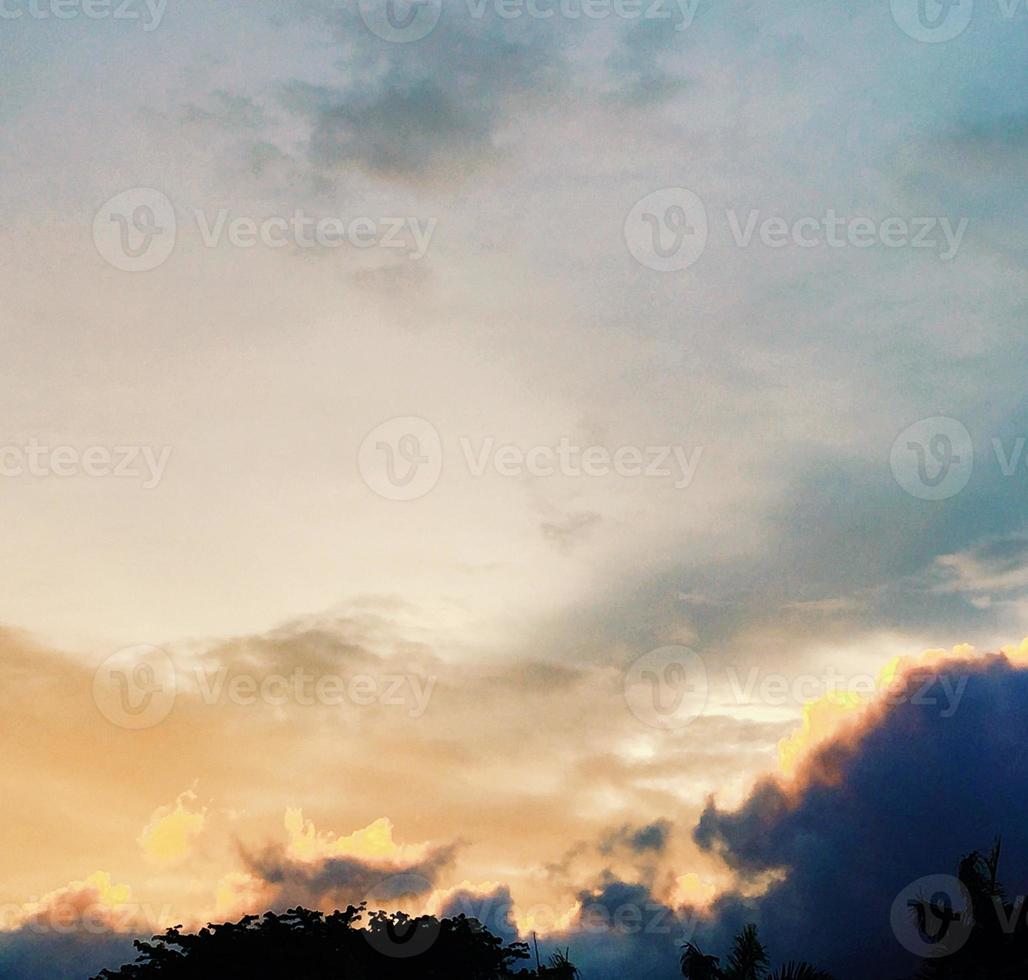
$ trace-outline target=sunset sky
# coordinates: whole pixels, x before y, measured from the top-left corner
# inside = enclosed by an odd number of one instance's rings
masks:
[[[811,936],[763,896],[798,893],[813,851],[783,841],[819,832],[811,797],[831,785],[854,815],[875,796],[866,772],[940,772],[924,741],[982,748],[967,766],[1028,774],[1015,705],[1028,704],[1028,446],[1026,260],[1028,253],[1028,5],[969,0],[919,21],[916,0],[697,0],[596,5],[448,0],[412,8],[421,37],[397,36],[375,0],[133,0],[126,4],[9,0],[0,5],[0,270],[3,274],[0,443],[4,551],[0,643],[0,977],[77,979],[132,958],[128,937],[302,903],[323,909],[371,897],[437,912],[509,904],[519,932],[574,946],[596,980],[626,975],[669,980],[688,923],[714,937],[755,908],[783,940]],[[948,799],[965,831],[896,873],[905,883],[989,842],[1013,792],[957,779],[937,796],[884,799],[851,832],[889,834]],[[675,921],[639,953],[641,937],[586,928],[581,913],[593,901]],[[929,706],[885,692],[916,692],[920,667],[943,670]],[[831,838],[823,852],[869,850]]]

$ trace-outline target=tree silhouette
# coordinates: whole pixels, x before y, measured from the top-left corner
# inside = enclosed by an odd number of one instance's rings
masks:
[[[727,969],[721,970],[719,957],[705,955],[698,947],[691,943],[684,944],[681,959],[682,974],[689,980],[770,980],[834,980],[831,976],[808,963],[791,962],[780,968],[769,976],[767,970],[770,961],[766,949],[759,939],[756,924],[748,924],[735,938],[729,955]]]
[[[767,972],[769,958],[765,948],[759,939],[756,925],[748,924],[735,938],[732,949],[729,954],[727,967],[724,973],[725,980],[763,980]]]
[[[318,980],[501,980],[512,977],[575,980],[579,975],[566,950],[552,955],[549,966],[535,972],[515,971],[516,965],[529,958],[528,944],[517,942],[507,944],[484,928],[477,920],[462,916],[440,920],[430,916],[411,917],[402,913],[368,912],[364,904],[328,915],[298,907],[283,914],[268,913],[263,916],[246,916],[237,923],[211,925],[191,935],[175,927],[149,941],[137,941],[138,960],[117,970],[104,970],[95,980],[223,980],[227,978]]]
[[[1010,903],[998,878],[1002,846],[998,838],[989,852],[973,851],[959,862],[957,876],[963,887],[967,900],[966,908],[955,909],[933,898],[917,898],[908,903],[915,924],[925,938],[936,945],[935,955],[923,963],[918,975],[921,980],[1007,980],[1028,975],[1028,925],[1023,914],[1024,898]]]
[[[681,968],[683,976],[690,980],[719,980],[722,976],[720,968],[720,959],[716,956],[704,954],[694,943],[685,943],[681,957]]]
[[[554,980],[577,980],[582,975],[570,959],[570,949],[558,950],[550,956],[547,967],[542,968],[539,975]]]

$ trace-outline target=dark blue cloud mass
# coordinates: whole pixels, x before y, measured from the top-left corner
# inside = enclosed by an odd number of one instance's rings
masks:
[[[890,926],[891,904],[910,883],[929,875],[954,873],[959,858],[1003,834],[1003,876],[1011,895],[1024,894],[1028,883],[1028,830],[1023,819],[1028,807],[1028,672],[1017,669],[1002,655],[981,661],[950,662],[937,674],[911,673],[902,688],[910,701],[886,705],[874,712],[859,732],[829,742],[812,757],[797,790],[770,778],[761,782],[739,810],[725,813],[710,801],[693,835],[703,848],[718,852],[744,876],[779,870],[784,876],[756,901],[724,896],[703,933],[710,944],[721,946],[744,921],[756,921],[777,959],[800,957],[818,962],[841,979],[909,976],[917,964],[899,943]],[[967,681],[958,709],[947,718],[942,683],[956,684]]]

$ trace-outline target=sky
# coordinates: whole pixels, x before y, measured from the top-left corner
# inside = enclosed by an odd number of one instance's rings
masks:
[[[401,894],[418,909],[513,908],[501,926],[572,944],[598,980],[634,965],[656,980],[676,975],[676,940],[699,933],[715,944],[747,915],[847,978],[867,971],[809,922],[866,865],[868,896],[886,897],[1003,830],[968,818],[897,856],[866,842],[832,877],[805,842],[817,831],[824,855],[842,847],[826,815],[855,798],[852,836],[940,804],[911,774],[938,762],[925,744],[961,744],[966,768],[1012,763],[1008,729],[984,738],[980,721],[1023,699],[1028,607],[1028,402],[1024,399],[1028,6],[1021,0],[799,0],[786,4],[740,0],[431,0],[415,6],[314,0],[5,0],[0,5],[0,265],[4,282],[0,404],[2,762],[0,972],[20,980],[121,963],[128,937],[179,922],[196,926],[289,902],[334,903]],[[589,930],[583,912],[599,904],[674,921],[674,933]],[[1006,790],[950,778],[940,792],[958,813],[995,793],[994,823],[1011,809]],[[887,700],[928,665],[940,671],[932,705]],[[903,953],[878,902],[867,899],[875,957]],[[893,785],[896,807],[875,802]]]

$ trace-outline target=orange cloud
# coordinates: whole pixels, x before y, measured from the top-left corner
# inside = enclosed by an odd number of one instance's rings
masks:
[[[932,670],[953,661],[975,659],[975,647],[960,643],[951,649],[929,649],[916,656],[895,657],[884,666],[877,676],[874,692],[869,695],[853,692],[834,692],[805,704],[801,728],[779,742],[779,766],[782,776],[795,777],[815,750],[832,739],[843,735],[849,726],[855,733],[862,730],[871,713],[888,704],[892,698],[902,695],[914,674]],[[1019,646],[1002,648],[1012,662],[1028,665],[1028,637]]]
[[[369,825],[345,837],[337,837],[331,833],[319,834],[312,821],[304,819],[302,808],[290,808],[286,811],[284,823],[288,836],[288,855],[295,860],[311,862],[333,858],[354,858],[368,863],[398,865],[420,862],[430,853],[430,844],[406,845],[397,844],[393,837],[394,824],[387,818],[380,818]]]
[[[195,809],[196,794],[190,790],[179,795],[173,805],[162,807],[155,811],[139,837],[138,841],[145,855],[154,863],[166,865],[178,863],[189,855],[196,839],[204,830],[206,823],[206,809]]]
[[[21,930],[42,933],[64,934],[153,931],[167,921],[171,911],[166,907],[156,910],[132,901],[132,890],[128,885],[115,883],[109,873],[99,871],[80,881],[76,881],[20,906],[0,910],[0,931],[10,932]]]

